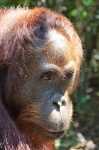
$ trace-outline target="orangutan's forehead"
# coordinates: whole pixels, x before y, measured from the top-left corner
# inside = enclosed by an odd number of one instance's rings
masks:
[[[47,37],[48,41],[52,43],[53,47],[55,47],[59,49],[63,49],[66,45],[67,43],[68,45],[68,42],[64,36],[57,30],[55,29],[51,29],[53,30],[49,30],[48,33]]]
[[[51,30],[49,30],[47,37],[48,45],[47,49],[47,53],[51,53],[50,52],[52,53],[51,56],[52,57],[56,55],[58,56],[56,57],[60,57],[68,55],[67,56],[67,58],[69,54],[70,56],[70,43],[66,38],[65,36],[61,34],[58,30],[54,29]]]

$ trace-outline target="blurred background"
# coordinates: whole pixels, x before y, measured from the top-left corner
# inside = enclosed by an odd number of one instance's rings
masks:
[[[72,96],[72,100],[74,105],[74,111],[73,122],[72,122],[70,127],[63,138],[55,142],[55,146],[57,150],[99,150],[99,0],[0,0],[0,7],[15,7],[19,6],[33,8],[31,7],[39,6],[43,6],[51,9],[63,14],[68,18],[69,18],[74,25],[75,28],[82,41],[84,52],[84,62],[81,69],[81,75],[78,88],[76,90],[73,94]]]

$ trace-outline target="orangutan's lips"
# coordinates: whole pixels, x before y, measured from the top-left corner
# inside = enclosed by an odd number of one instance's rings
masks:
[[[56,138],[57,138],[61,137],[64,133],[64,131],[54,132],[50,132],[52,131],[45,130],[46,134],[51,137]]]

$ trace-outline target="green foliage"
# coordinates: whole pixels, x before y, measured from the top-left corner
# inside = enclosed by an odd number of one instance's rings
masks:
[[[74,133],[72,127],[71,127],[66,131],[66,135],[67,139],[64,138],[56,140],[55,142],[55,146],[56,150],[60,150],[60,148],[65,149],[72,147],[75,147],[77,144],[78,142],[76,137],[75,139]],[[73,136],[72,140],[70,140],[70,137]]]
[[[85,6],[95,5],[94,4],[96,3],[92,0],[82,0],[82,4]]]
[[[87,94],[84,96],[82,96],[79,100],[77,93],[78,92],[74,92],[73,96],[73,100],[75,104],[75,110],[77,114],[78,112],[78,114],[83,116],[84,115],[87,113],[90,105],[90,102],[89,102],[91,98],[91,96]]]

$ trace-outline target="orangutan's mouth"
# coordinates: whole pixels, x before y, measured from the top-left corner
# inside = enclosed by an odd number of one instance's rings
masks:
[[[62,135],[64,134],[64,131],[54,132],[46,130],[45,129],[46,134],[51,137],[55,138],[59,138],[63,136]]]

